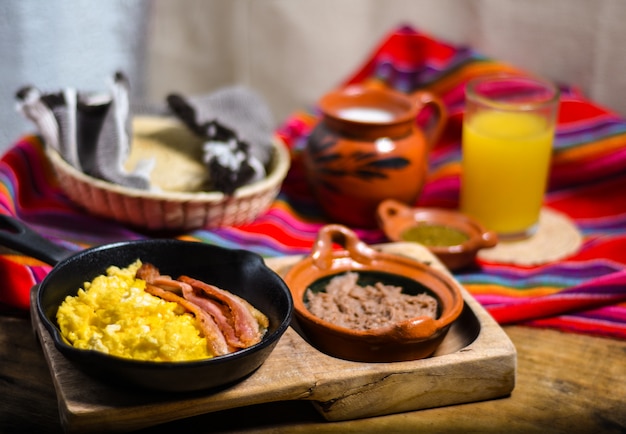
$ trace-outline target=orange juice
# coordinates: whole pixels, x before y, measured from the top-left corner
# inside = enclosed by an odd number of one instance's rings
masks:
[[[543,117],[533,113],[498,111],[482,111],[476,113],[465,121],[463,127],[463,148],[461,194],[461,211],[479,220],[485,226],[503,236],[522,234],[537,224],[547,182],[555,126]]]

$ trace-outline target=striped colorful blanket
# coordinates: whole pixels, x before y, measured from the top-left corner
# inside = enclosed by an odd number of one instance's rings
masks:
[[[626,339],[626,303],[617,301],[601,307],[596,303],[624,299],[626,291],[626,120],[589,100],[573,87],[561,83],[562,95],[558,128],[546,205],[570,218],[583,235],[582,247],[575,253],[559,261],[533,266],[478,260],[476,266],[453,274],[501,324],[520,323],[535,327],[548,327],[565,331]],[[445,132],[430,154],[430,172],[427,184],[417,206],[457,207],[460,178],[460,134],[464,103],[463,90],[465,81],[475,76],[503,71],[525,73],[521,68],[485,57],[470,48],[448,44],[407,26],[392,31],[344,84],[375,80],[405,92],[421,88],[428,89],[443,97],[451,115]],[[28,135],[17,142],[0,160],[0,208],[2,213],[17,217],[50,239],[77,250],[90,246],[121,240],[138,239],[154,236],[88,215],[71,204],[58,187],[44,156],[42,142],[38,136]],[[318,118],[314,105],[292,114],[276,131],[292,150],[292,167],[281,192],[269,211],[249,225],[197,230],[175,236],[230,247],[243,247],[267,257],[308,253],[320,227],[328,223],[308,190],[300,164],[300,154],[309,132]],[[0,302],[27,309],[29,289],[45,276],[51,268],[37,260],[0,249]],[[357,233],[366,243],[387,242],[381,231],[356,229]],[[567,314],[556,314],[564,305],[572,308]]]

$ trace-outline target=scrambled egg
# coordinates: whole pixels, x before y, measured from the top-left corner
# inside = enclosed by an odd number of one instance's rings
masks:
[[[76,296],[68,296],[58,309],[57,320],[63,336],[76,348],[97,350],[116,356],[140,360],[161,361],[179,361],[203,359],[212,357],[208,349],[206,340],[201,334],[193,315],[188,313],[176,303],[163,300],[144,291],[146,282],[134,277],[142,262],[138,260],[126,268],[112,266],[107,269],[106,275],[97,276],[92,282],[86,282],[83,288],[79,289]]]

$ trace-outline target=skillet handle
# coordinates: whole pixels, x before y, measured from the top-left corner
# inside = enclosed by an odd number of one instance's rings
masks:
[[[16,251],[35,258],[53,266],[73,253],[72,251],[56,244],[45,238],[18,220],[7,215],[0,215],[0,244]]]

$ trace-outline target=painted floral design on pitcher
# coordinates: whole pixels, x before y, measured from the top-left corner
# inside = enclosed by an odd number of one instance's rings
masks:
[[[311,135],[308,151],[321,176],[321,182],[330,190],[337,191],[334,186],[342,182],[342,178],[349,177],[356,177],[365,180],[388,179],[391,171],[403,169],[411,164],[410,160],[401,156],[382,157],[377,151],[366,152],[360,151],[343,154],[338,146],[340,142],[340,136],[325,126],[321,124]]]

